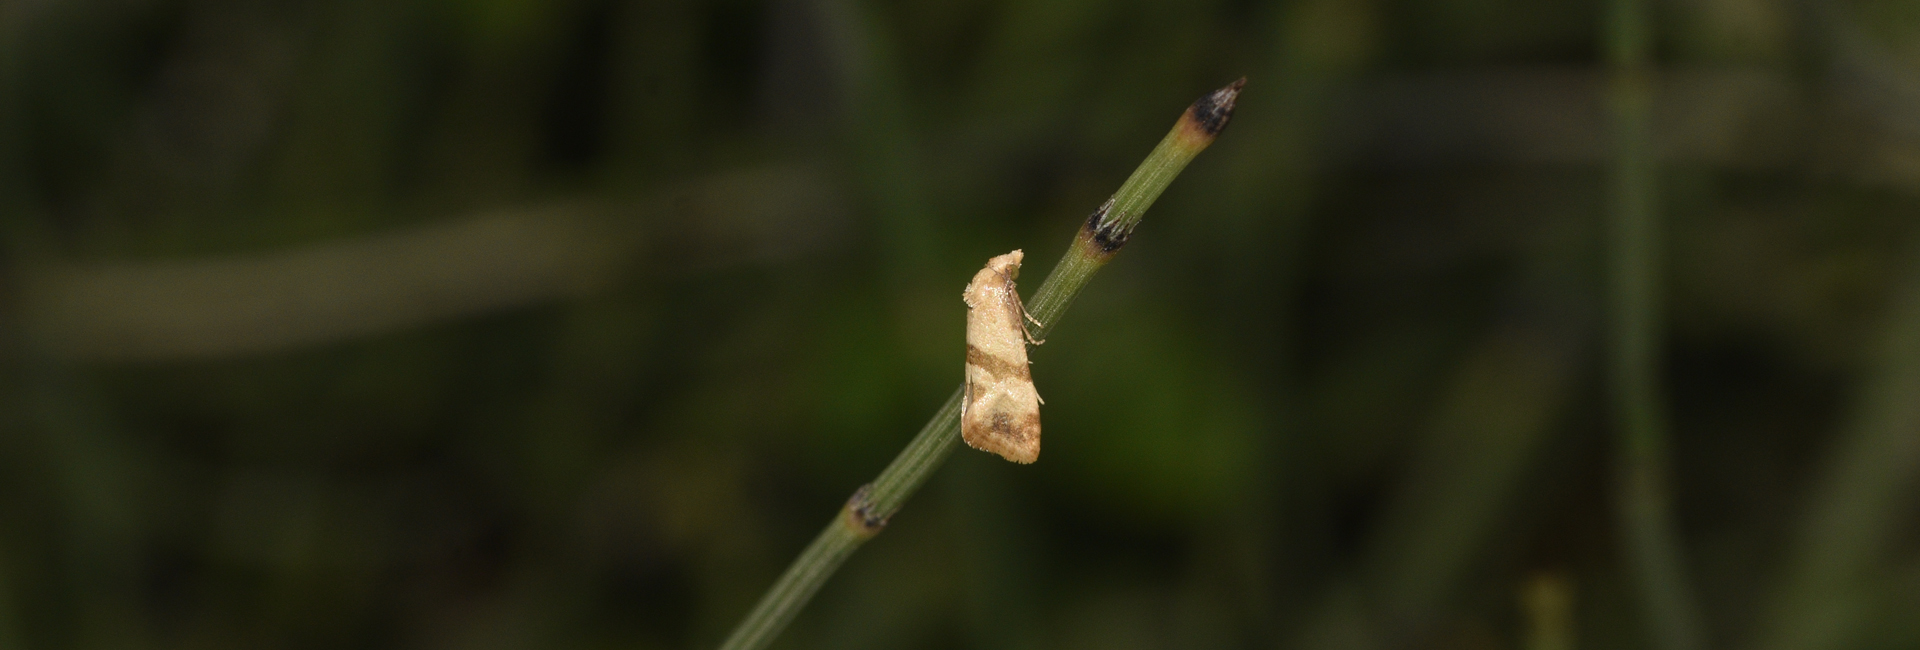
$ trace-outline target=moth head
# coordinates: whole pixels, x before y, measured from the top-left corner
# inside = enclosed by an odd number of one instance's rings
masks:
[[[989,262],[989,267],[1009,281],[1017,278],[1024,255],[1022,250],[1017,249],[1009,253],[992,258]]]

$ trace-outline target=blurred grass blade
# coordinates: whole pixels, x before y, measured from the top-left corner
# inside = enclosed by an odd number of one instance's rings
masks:
[[[823,0],[817,4],[818,18],[826,34],[829,55],[842,84],[841,117],[852,161],[864,194],[872,202],[883,243],[882,260],[890,281],[906,282],[925,277],[934,242],[932,208],[925,185],[915,137],[892,62],[898,58],[885,30],[877,28],[869,8],[851,0]]]
[[[962,390],[957,389],[935,415],[873,482],[861,487],[758,602],[721,645],[722,650],[747,650],[767,647],[859,545],[876,534],[956,447]],[[1147,210],[1193,158],[1206,148],[1229,122],[1244,78],[1197,100],[1113,196],[1085,221],[1062,259],[1025,304],[1038,323],[1031,334],[1043,340],[1092,276],[1118,253]]]
[[[431,224],[282,250],[195,259],[98,262],[39,261],[19,268],[15,282],[21,298],[16,315],[29,342],[46,356],[71,361],[102,362],[199,360],[270,352],[373,336],[413,327],[604,291],[629,269],[643,264],[699,269],[783,258],[829,244],[845,230],[833,218],[843,201],[810,167],[792,166],[729,172],[700,179],[641,200],[616,203],[558,202],[491,211]],[[631,214],[687,226],[644,233]]]
[[[1642,0],[1614,0],[1610,3],[1605,37],[1609,69],[1608,106],[1613,134],[1614,155],[1611,186],[1610,245],[1609,386],[1613,408],[1617,449],[1614,499],[1623,543],[1639,590],[1641,607],[1656,646],[1668,650],[1691,650],[1702,647],[1701,633],[1673,524],[1668,483],[1669,466],[1665,414],[1659,378],[1661,310],[1661,241],[1651,128],[1652,102],[1649,20]]]
[[[1887,569],[1895,564],[1890,552],[1913,520],[1916,482],[1920,480],[1920,371],[1920,264],[1910,264],[1911,269],[1897,289],[1880,343],[1872,352],[1879,365],[1862,389],[1844,430],[1820,468],[1807,513],[1799,522],[1781,590],[1775,595],[1756,646],[1768,650],[1856,647],[1862,640],[1855,637],[1876,613],[1875,589],[1907,577]],[[1909,260],[1920,260],[1920,254],[1909,253]]]

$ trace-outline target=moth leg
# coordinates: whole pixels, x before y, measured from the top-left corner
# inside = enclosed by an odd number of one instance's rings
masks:
[[[1034,345],[1040,345],[1045,343],[1044,339],[1035,339],[1024,320],[1021,324],[1022,332],[1027,341]],[[1026,321],[1031,321],[1033,325],[1038,326],[1044,325],[1024,309],[1023,304],[1020,310]]]

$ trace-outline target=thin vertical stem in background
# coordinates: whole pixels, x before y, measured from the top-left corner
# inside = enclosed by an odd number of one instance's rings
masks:
[[[1863,628],[1880,616],[1913,616],[1875,606],[1874,591],[1904,578],[1887,570],[1894,562],[1890,555],[1912,520],[1920,474],[1920,364],[1920,249],[1909,248],[1907,274],[1896,283],[1878,344],[1871,349],[1874,368],[1854,400],[1843,429],[1820,464],[1805,516],[1799,521],[1782,580],[1765,615],[1756,647],[1765,650],[1854,647]]]
[[[887,522],[957,446],[962,391],[957,389],[932,418],[874,481],[858,489],[828,525],[788,568],[721,645],[722,650],[761,649],[770,643],[859,545],[880,532]],[[1229,121],[1244,79],[1198,99],[1113,196],[1084,222],[1066,253],[1026,304],[1038,324],[1030,333],[1043,340],[1092,276],[1118,253],[1146,211],[1194,157],[1207,147]]]
[[[1669,483],[1669,453],[1659,368],[1663,263],[1651,128],[1652,97],[1649,20],[1643,0],[1611,0],[1605,35],[1609,76],[1607,97],[1615,153],[1611,183],[1610,256],[1609,381],[1617,443],[1615,501],[1620,529],[1648,627],[1657,647],[1667,650],[1692,650],[1702,647],[1701,633],[1673,525]]]
[[[1780,576],[1753,646],[1762,650],[1853,647],[1863,644],[1862,634],[1883,621],[1913,620],[1913,613],[1883,598],[1889,587],[1911,579],[1892,567],[1910,527],[1920,484],[1920,360],[1920,248],[1910,241],[1904,255],[1905,273],[1893,279],[1876,346],[1865,348],[1869,367],[1837,435],[1819,463]],[[1916,87],[1898,66],[1888,65],[1892,54],[1868,35],[1855,9],[1844,3],[1811,3],[1812,33],[1820,35],[1841,76],[1859,80],[1851,91],[1889,92]],[[1915,113],[1902,107],[1896,116],[1882,113],[1878,119],[1911,120]],[[1886,109],[1910,103],[1874,101],[1862,104]]]
[[[1319,157],[1339,90],[1372,55],[1379,42],[1374,0],[1308,0],[1277,5],[1267,28],[1273,41],[1256,118],[1244,125],[1260,130],[1235,136],[1262,146],[1237,148],[1214,204],[1210,257],[1219,270],[1213,279],[1222,309],[1212,328],[1237,351],[1228,368],[1250,385],[1262,386],[1263,398],[1247,404],[1266,430],[1252,449],[1256,470],[1222,517],[1197,534],[1204,541],[1194,554],[1215,564],[1204,567],[1233,577],[1227,594],[1239,602],[1236,612],[1262,645],[1282,646],[1297,621],[1286,613],[1281,588],[1304,568],[1305,554],[1290,552],[1305,542],[1282,520],[1305,506],[1303,489],[1320,470],[1298,430],[1303,420],[1303,387],[1295,362],[1301,322],[1296,310],[1304,289],[1306,235],[1328,171]]]
[[[1874,589],[1904,578],[1886,571],[1893,563],[1888,554],[1913,519],[1916,483],[1920,483],[1920,414],[1920,249],[1908,249],[1908,271],[1894,287],[1879,343],[1872,350],[1875,367],[1856,397],[1844,427],[1818,468],[1805,518],[1797,523],[1783,581],[1766,611],[1757,647],[1766,650],[1796,650],[1800,648],[1846,648],[1860,641],[1859,632],[1880,615],[1907,615],[1874,607]]]
[[[860,0],[815,0],[815,5],[833,66],[839,78],[841,115],[852,164],[866,197],[871,201],[882,243],[882,264],[888,279],[899,284],[924,277],[933,245],[933,208],[920,172],[922,167],[898,75],[890,64],[896,58],[891,40]]]

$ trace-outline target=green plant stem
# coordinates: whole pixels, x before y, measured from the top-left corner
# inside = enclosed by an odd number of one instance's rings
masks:
[[[931,419],[874,481],[860,488],[806,549],[802,552],[721,645],[722,650],[748,650],[768,646],[857,547],[880,532],[888,521],[958,445],[962,390],[957,389]],[[1115,256],[1145,212],[1194,157],[1211,143],[1230,119],[1243,79],[1197,100],[1115,194],[1083,224],[1065,255],[1027,302],[1028,311],[1039,323],[1031,333],[1036,337],[1045,337],[1093,275]]]
[[[1649,25],[1643,0],[1614,0],[1610,4],[1606,37],[1610,72],[1608,99],[1614,139],[1611,234],[1610,390],[1614,406],[1618,456],[1615,499],[1623,543],[1639,589],[1642,608],[1656,646],[1668,650],[1692,650],[1702,647],[1701,634],[1673,525],[1668,484],[1669,458],[1665,411],[1659,378],[1662,255],[1651,125],[1652,96]]]

